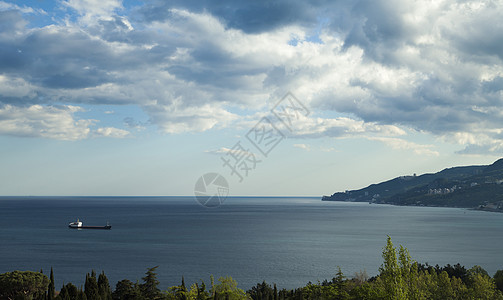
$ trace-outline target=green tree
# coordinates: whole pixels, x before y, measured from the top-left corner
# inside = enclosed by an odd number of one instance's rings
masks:
[[[349,295],[346,290],[346,286],[347,284],[345,278],[345,277],[342,272],[340,267],[338,265],[338,270],[336,274],[336,277],[332,279],[334,285],[336,289],[336,293],[337,293],[333,299],[346,299],[350,296]]]
[[[264,281],[262,283],[258,283],[249,290],[248,289],[247,294],[254,300],[268,300],[269,296],[274,297],[273,295],[275,292],[273,288],[268,284]]]
[[[489,277],[489,275],[487,271],[480,266],[476,265],[467,271],[468,277],[473,276],[477,274],[481,274],[480,275]]]
[[[86,297],[84,290],[83,292],[82,285],[79,290],[78,295],[76,299],[79,300],[87,300],[87,295]]]
[[[196,285],[197,289],[198,287],[197,294],[197,300],[204,300],[209,298],[209,293],[206,289],[206,285],[205,285],[204,281],[201,280],[201,286],[198,286],[197,282]]]
[[[197,283],[192,284],[189,291],[187,293],[187,299],[194,300],[205,300],[209,298],[210,296],[206,288],[204,281],[201,281],[201,286]],[[175,297],[173,294],[169,294],[174,298]]]
[[[323,297],[323,293],[325,293],[325,296],[330,295],[330,291],[326,289],[322,290],[322,286],[321,286],[318,281],[318,284],[314,284],[310,282],[303,288],[302,289],[302,298],[307,299],[320,299]]]
[[[211,291],[214,299],[225,299],[234,300],[243,299],[247,299],[247,296],[245,292],[237,287],[237,282],[230,277],[220,277],[219,280],[220,283],[213,286]]]
[[[58,295],[54,298],[57,300],[71,300],[70,296],[64,283],[60,290]]]
[[[497,270],[493,277],[496,287],[498,290],[503,291],[503,270]]]
[[[17,298],[26,299],[31,299],[36,298],[45,293],[50,282],[48,277],[40,272],[24,271],[14,271],[0,274],[0,299],[13,299]]]
[[[139,286],[135,284],[129,280],[125,279],[118,282],[117,281],[116,287],[113,293],[112,294],[112,299],[115,300],[129,300],[142,299],[141,292]]]
[[[51,266],[50,277],[50,282],[48,288],[48,300],[52,300],[54,299],[55,291],[55,285],[53,269]]]
[[[170,288],[169,290],[172,297],[172,299],[182,300],[186,300],[189,299],[189,292],[186,287],[185,284],[184,278],[182,275],[182,281],[180,285],[171,287]],[[197,294],[198,288],[193,288],[195,289],[191,289],[192,291],[191,295]]]
[[[112,294],[108,279],[105,274],[103,270],[102,272],[98,277],[98,288],[99,296],[100,296],[102,300],[111,300],[112,298]]]
[[[472,299],[498,299],[498,296],[501,296],[494,283],[492,278],[486,276],[481,273],[475,273],[470,275],[471,286],[469,288],[470,295]]]
[[[158,267],[159,266],[155,266],[155,267],[147,269],[146,276],[142,278],[143,282],[140,286],[142,294],[144,297],[150,300],[161,299],[163,298],[163,295],[158,287],[159,283],[157,279],[157,275],[155,271]]]
[[[402,275],[402,271],[398,263],[396,250],[392,242],[390,237],[388,236],[386,245],[383,249],[382,255],[383,259],[383,263],[380,268],[380,277],[382,281],[386,296],[389,299],[395,299],[399,300],[403,299],[407,299],[407,289],[404,283]]]
[[[411,259],[409,252],[406,248],[400,245],[398,256],[400,274],[402,278],[403,290],[403,296],[412,299],[423,299],[424,297],[419,286],[419,273],[418,266],[417,262]]]
[[[214,276],[212,275],[210,275],[210,289],[211,297],[214,298],[215,298],[215,287]]]
[[[467,282],[468,276],[468,272],[464,266],[461,266],[459,263],[453,266],[449,264],[438,270],[437,273],[442,272],[440,271],[445,271],[448,273],[449,277],[456,277],[460,279],[466,284],[468,281]]]
[[[84,291],[86,295],[87,299],[100,300],[98,285],[96,277],[96,274],[94,270],[92,270],[91,274],[87,273],[85,282],[84,287]]]
[[[437,281],[437,273],[432,269],[428,269],[420,271],[419,273],[417,287],[418,294],[419,292],[421,296],[419,299],[431,299],[436,292],[437,286],[436,287]]]
[[[468,299],[469,297],[468,289],[466,285],[462,280],[461,278],[454,277],[450,277],[451,279],[451,285],[453,293],[453,299]]]
[[[185,284],[184,277],[183,275],[180,287],[180,299],[183,300],[187,300],[187,297],[188,291]]]
[[[451,284],[451,281],[446,271],[443,271],[438,275],[437,280],[437,284],[438,288],[437,293],[435,298],[438,299],[455,299],[455,294]]]
[[[75,300],[79,298],[79,295],[81,291],[78,290],[76,286],[75,287],[72,283],[68,283],[68,284],[62,286],[62,287],[59,294],[55,299],[68,300]]]
[[[377,286],[375,280],[373,283],[365,282],[362,284],[358,285],[350,290],[349,292],[351,299],[367,300],[376,299],[385,299],[384,295],[382,294],[382,290]],[[380,281],[379,278],[378,281]]]

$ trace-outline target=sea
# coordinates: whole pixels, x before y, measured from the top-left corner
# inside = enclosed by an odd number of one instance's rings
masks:
[[[69,281],[78,286],[84,285],[86,273],[104,271],[113,287],[120,280],[140,281],[147,269],[158,266],[156,270],[161,289],[180,284],[183,275],[186,284],[203,281],[209,286],[211,274],[216,278],[230,276],[238,282],[238,287],[246,290],[263,281],[288,289],[334,277],[339,266],[347,277],[351,277],[357,272],[366,271],[369,276],[376,275],[382,262],[381,251],[390,235],[395,246],[404,245],[417,262],[442,265],[460,263],[468,268],[480,264],[491,276],[499,269],[503,269],[503,214],[455,208],[411,207],[345,202],[323,202],[317,197],[230,197],[220,207],[208,208],[202,206],[192,197],[0,197],[0,273],[18,270],[42,271],[47,275],[53,267],[57,289]],[[112,225],[112,230],[78,230],[68,228],[68,223],[79,218],[86,225],[105,225],[107,221]]]

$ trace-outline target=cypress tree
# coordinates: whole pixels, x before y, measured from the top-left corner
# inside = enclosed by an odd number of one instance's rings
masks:
[[[498,290],[503,291],[503,270],[497,270],[493,277],[496,287]]]
[[[65,285],[64,288],[65,291],[67,296],[64,297],[72,300],[77,298],[78,296],[79,291],[77,287],[71,283],[69,283]]]
[[[184,276],[182,276],[181,290],[182,294],[181,292],[181,298],[182,300],[186,300],[187,298],[187,293],[188,293],[187,289],[185,285]]]
[[[84,287],[84,291],[86,295],[87,299],[95,299],[99,300],[100,298],[99,294],[98,285],[96,278],[96,274],[94,270],[93,269],[91,274],[90,276],[88,272],[86,275],[86,279]]]
[[[60,299],[64,299],[67,298],[67,293],[65,284],[63,283],[62,287],[60,289],[58,296],[56,298]]]
[[[209,298],[209,294],[206,290],[206,286],[204,282],[205,281],[201,281],[201,285],[199,288],[199,286],[196,282],[197,292],[197,300],[206,300]]]
[[[51,266],[50,278],[50,282],[48,288],[48,295],[47,299],[49,300],[53,300],[54,299],[55,289],[55,285],[54,278],[53,269]]]
[[[78,292],[77,300],[87,300],[86,294],[84,292],[82,288],[82,286],[81,286]]]
[[[215,294],[214,276],[212,275],[210,275],[210,279],[211,291],[213,297]]]
[[[66,300],[70,300],[72,299],[71,295],[71,291],[68,289],[70,288],[69,284],[65,285],[64,283],[63,285],[58,296],[56,297],[57,299]]]
[[[111,300],[112,298],[112,294],[108,279],[105,274],[103,270],[102,272],[98,278],[98,288],[99,294],[102,300]]]

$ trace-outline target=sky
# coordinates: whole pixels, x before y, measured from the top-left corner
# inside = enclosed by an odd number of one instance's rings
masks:
[[[218,173],[227,181],[230,195],[320,196],[362,187],[399,176],[435,172],[452,166],[489,164],[501,157],[503,147],[503,1],[403,0],[373,1],[285,1],[175,1],[66,0],[52,1],[33,0],[29,1],[0,1],[0,195],[193,195],[196,182],[203,174]]]

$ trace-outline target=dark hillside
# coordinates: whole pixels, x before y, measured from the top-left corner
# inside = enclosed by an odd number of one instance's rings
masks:
[[[330,196],[323,196],[322,201],[349,201],[379,203],[386,203],[400,205],[442,206],[486,209],[498,211],[503,207],[503,165],[503,158],[499,160],[488,166],[468,166],[448,168],[436,173],[417,176],[401,176],[385,182],[374,184],[362,189],[335,193]]]

